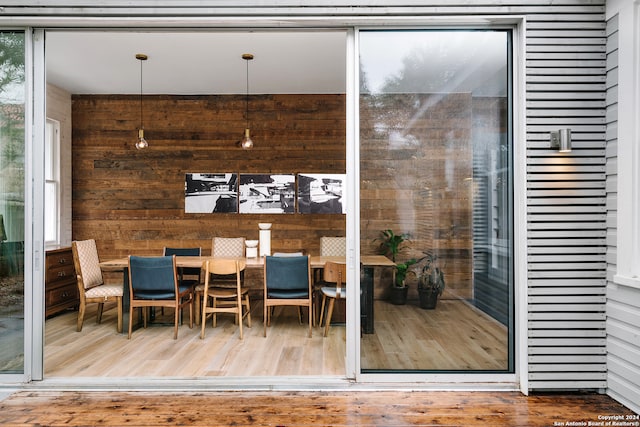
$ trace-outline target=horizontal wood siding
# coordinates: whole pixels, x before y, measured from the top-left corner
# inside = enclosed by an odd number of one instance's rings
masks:
[[[605,286],[606,282],[605,97],[605,24],[600,14],[580,9],[573,14],[557,13],[553,19],[548,15],[527,15],[526,99],[527,105],[527,141],[528,317],[529,389],[563,389],[604,388],[606,384]],[[572,153],[560,153],[549,148],[549,132],[568,127],[572,130],[573,148]]]
[[[633,402],[635,411],[640,405],[640,336],[640,290],[614,284],[612,278],[617,272],[617,209],[618,201],[617,192],[618,174],[617,163],[618,131],[617,121],[618,105],[618,63],[619,31],[618,14],[607,22],[608,43],[607,48],[607,204],[607,274],[608,281],[607,296],[607,347],[608,393],[620,402]]]
[[[461,1],[437,0],[433,1],[409,0],[398,2],[387,0],[325,0],[305,1],[273,0],[269,1],[253,0],[227,0],[212,2],[204,2],[200,0],[140,0],[136,1],[118,0],[103,0],[99,1],[81,0],[55,0],[25,5],[24,0],[5,0],[3,13],[8,15],[31,16],[95,16],[106,17],[173,16],[211,17],[238,16],[248,18],[255,17],[338,16],[371,16],[386,17],[394,15],[509,15],[523,15],[536,14],[548,21],[557,22],[569,21],[566,31],[577,27],[587,29],[589,24],[575,26],[584,20],[582,15],[586,13],[598,14],[604,19],[604,2],[600,0],[481,0]]]

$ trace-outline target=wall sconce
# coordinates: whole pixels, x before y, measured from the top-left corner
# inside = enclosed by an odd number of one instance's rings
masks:
[[[572,152],[571,129],[561,129],[557,131],[552,131],[550,134],[550,147],[556,149],[560,152],[566,153],[567,152]]]

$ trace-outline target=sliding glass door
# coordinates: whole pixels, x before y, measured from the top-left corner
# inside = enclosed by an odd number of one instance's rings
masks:
[[[24,291],[25,181],[25,36],[23,32],[0,31],[0,374],[22,374],[24,370],[24,338],[25,334],[24,311]]]
[[[507,31],[434,30],[424,31],[371,30],[359,32],[360,235],[361,255],[383,253],[396,262],[397,268],[382,268],[363,272],[362,333],[360,363],[362,372],[513,372],[513,219],[511,103],[511,33]]]

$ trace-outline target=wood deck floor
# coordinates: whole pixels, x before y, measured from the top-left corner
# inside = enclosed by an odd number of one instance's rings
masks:
[[[607,425],[638,425],[637,415],[604,395],[590,394],[525,396],[516,392],[408,392],[404,391],[296,392],[213,392],[191,393],[121,392],[78,392],[20,391],[0,402],[0,425],[7,427],[20,426],[215,426],[425,426],[516,426],[539,427],[581,425],[606,425],[607,419],[631,423]]]

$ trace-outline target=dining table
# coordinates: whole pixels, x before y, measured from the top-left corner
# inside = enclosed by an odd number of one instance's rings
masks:
[[[370,334],[374,333],[374,293],[379,275],[374,274],[374,269],[395,267],[395,263],[385,256],[381,255],[364,255],[360,257],[361,271],[360,278],[361,288],[361,326],[363,333]],[[129,300],[128,281],[128,257],[121,257],[100,262],[100,267],[105,271],[123,271],[124,296],[123,301],[123,330],[128,330],[128,304]],[[176,267],[197,268],[202,266],[205,261],[213,258],[210,256],[176,256]],[[322,269],[327,261],[342,263],[346,263],[346,256],[310,256],[310,264],[312,269]],[[264,257],[248,258],[231,258],[245,261],[246,269],[262,269],[264,265]]]

